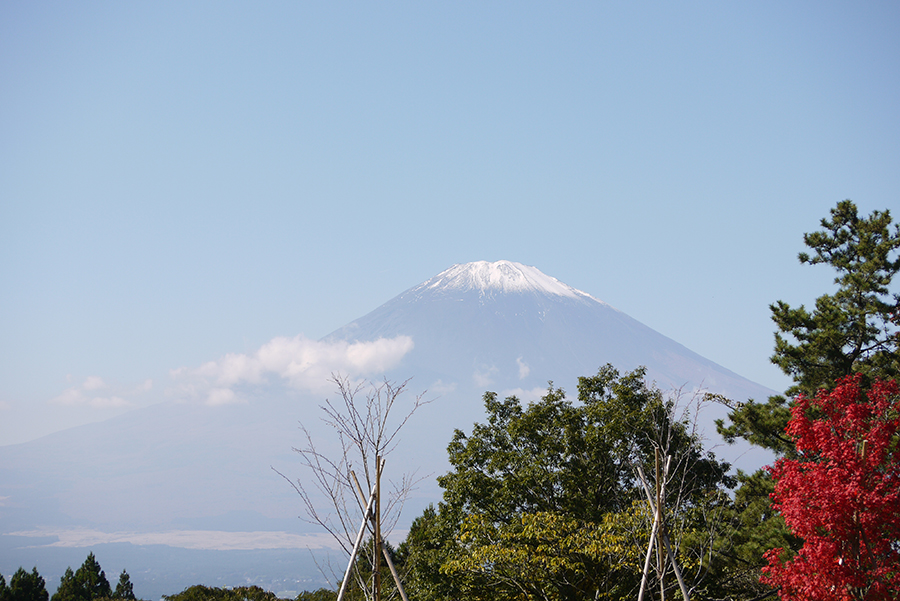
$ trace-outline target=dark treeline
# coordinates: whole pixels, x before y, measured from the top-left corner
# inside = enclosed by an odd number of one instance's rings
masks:
[[[89,601],[111,599],[130,601],[136,601],[130,577],[124,569],[114,590],[111,586],[93,553],[89,553],[84,563],[74,573],[70,566],[61,578],[57,590],[51,598],[47,592],[45,580],[34,567],[30,573],[19,567],[7,587],[4,577],[0,574],[0,601]]]
[[[121,573],[117,585],[113,589],[92,552],[75,572],[69,567],[61,578],[58,589],[51,597],[48,593],[45,581],[35,566],[30,573],[20,567],[12,577],[8,585],[0,573],[0,601],[104,601],[108,600],[137,601],[129,575],[124,569]],[[167,601],[282,601],[273,593],[258,586],[245,586],[230,588],[220,588],[194,585],[179,593],[162,597]],[[313,592],[303,591],[295,601],[330,601],[337,596],[333,591],[321,589]]]

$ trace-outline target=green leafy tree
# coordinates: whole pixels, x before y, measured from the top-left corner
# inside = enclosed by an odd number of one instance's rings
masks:
[[[39,574],[35,566],[29,574],[21,566],[14,574],[11,579],[7,594],[8,601],[48,601],[49,596],[45,584],[45,580]]]
[[[415,522],[400,552],[408,577],[410,596],[420,599],[571,599],[624,598],[635,594],[650,527],[648,512],[635,480],[635,464],[652,474],[657,449],[675,459],[668,483],[675,492],[669,502],[672,539],[685,543],[677,550],[697,586],[718,567],[717,553],[711,550],[720,543],[720,518],[730,503],[725,490],[732,483],[726,473],[729,467],[703,451],[688,422],[674,418],[675,403],[645,384],[643,369],[622,376],[608,365],[595,376],[580,378],[578,404],[568,400],[562,390],[551,387],[541,400],[525,407],[515,396],[500,401],[495,393],[484,394],[487,422],[475,425],[470,435],[458,430],[448,448],[452,471],[437,479],[444,489],[444,499],[437,510],[430,508]]]
[[[274,593],[257,586],[227,588],[209,587],[202,585],[194,585],[176,594],[162,596],[167,601],[281,601]]]
[[[9,594],[9,590],[6,582],[4,576],[0,573],[0,601],[7,601]]]
[[[303,591],[296,597],[295,601],[335,601],[337,597],[337,593],[331,589],[321,588],[314,591]]]
[[[688,489],[705,489],[725,480],[728,466],[703,453],[688,424],[672,419],[673,401],[666,401],[660,391],[646,387],[643,368],[621,376],[612,366],[606,365],[594,376],[579,378],[578,406],[568,399],[562,390],[551,388],[541,400],[525,408],[515,396],[499,401],[495,393],[486,393],[484,399],[489,421],[474,426],[471,436],[457,430],[447,450],[453,471],[438,478],[447,506],[469,513],[483,513],[495,522],[506,522],[522,513],[554,511],[599,522],[607,512],[628,509],[635,498],[642,498],[637,491],[634,466],[640,463],[648,473],[653,470],[655,449],[684,454],[683,464],[692,464],[692,473],[680,472]]]
[[[455,547],[453,541],[456,534],[456,522],[448,516],[449,511],[439,512],[433,505],[429,505],[420,516],[414,520],[406,537],[398,548],[398,559],[404,573],[403,584],[410,598],[421,600],[440,600],[454,598],[457,588],[454,580],[440,572],[441,565]]]
[[[133,591],[133,586],[130,580],[130,577],[124,569],[120,575],[119,580],[113,593],[113,599],[119,599],[129,601],[134,601],[136,598]]]

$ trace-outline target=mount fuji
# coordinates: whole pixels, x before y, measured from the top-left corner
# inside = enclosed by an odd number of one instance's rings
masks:
[[[0,573],[10,574],[20,565],[53,566],[41,569],[51,589],[67,565],[78,565],[91,547],[109,574],[128,567],[138,597],[171,594],[190,584],[234,585],[251,581],[281,592],[318,587],[315,566],[297,567],[302,547],[326,549],[329,542],[295,517],[303,511],[298,497],[270,467],[293,477],[301,476],[292,447],[303,445],[297,426],[298,420],[327,442],[331,430],[320,425],[321,404],[334,388],[322,388],[332,370],[352,378],[407,380],[410,392],[425,390],[428,401],[402,429],[400,445],[389,459],[388,476],[414,470],[428,477],[446,472],[446,447],[455,429],[470,430],[474,421],[483,421],[482,395],[486,390],[534,401],[546,390],[549,381],[573,394],[579,376],[592,374],[608,362],[623,372],[645,365],[648,379],[665,392],[680,391],[686,400],[697,390],[718,393],[738,401],[764,398],[774,393],[702,357],[607,304],[532,267],[509,261],[478,262],[453,266],[317,341],[278,338],[251,355],[230,355],[192,370],[175,370],[173,378],[194,378],[180,388],[183,396],[102,422],[59,432],[28,443],[0,447]],[[771,458],[747,447],[722,445],[712,422],[727,413],[721,405],[704,405],[696,415],[709,447],[735,465],[752,471]],[[431,477],[421,484],[399,526],[409,523],[427,503],[440,501],[440,491]],[[242,554],[235,582],[222,582],[224,565],[234,553],[257,554],[262,575],[245,573],[255,560]],[[306,570],[307,584],[297,583],[297,573]],[[110,563],[131,558],[128,566]]]
[[[488,262],[482,261],[454,266],[403,293],[363,317],[330,334],[325,340],[373,340],[408,334],[416,346],[403,360],[403,368],[421,380],[421,374],[431,374],[463,386],[469,382],[483,389],[494,387],[514,389],[545,388],[549,380],[573,386],[578,376],[594,374],[601,365],[609,363],[623,371],[645,366],[649,377],[662,389],[702,389],[739,399],[765,396],[772,392],[704,358],[587,293],[571,287],[532,267],[508,261]]]
[[[479,400],[486,389],[498,393],[501,397],[514,395],[526,401],[536,400],[546,392],[549,382],[574,394],[578,376],[591,375],[608,362],[623,373],[644,366],[647,382],[679,400],[680,410],[692,409],[700,432],[716,453],[741,469],[754,470],[772,459],[768,453],[745,444],[726,445],[716,433],[714,421],[728,415],[725,406],[707,403],[699,407],[696,402],[703,392],[718,394],[737,401],[766,398],[775,392],[738,375],[648,327],[601,300],[561,282],[534,267],[506,260],[459,264],[406,291],[366,315],[327,335],[324,341],[364,342],[408,336],[415,344],[388,376],[398,380],[413,374],[415,383],[429,389],[438,399],[415,418],[428,423],[424,430],[404,434],[414,442],[417,457],[426,457],[443,468],[444,446],[456,428],[469,429],[474,421],[482,421],[483,407]],[[434,438],[441,441],[439,456],[430,457]]]

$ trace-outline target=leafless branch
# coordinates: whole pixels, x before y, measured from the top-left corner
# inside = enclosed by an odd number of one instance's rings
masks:
[[[419,408],[428,402],[423,400],[424,393],[415,397],[409,409],[396,420],[395,413],[409,381],[394,383],[386,379],[379,383],[354,382],[337,374],[332,374],[332,382],[336,385],[338,394],[334,401],[327,399],[321,407],[324,413],[323,422],[334,430],[338,443],[336,451],[320,451],[309,429],[300,424],[304,444],[295,448],[308,475],[306,480],[293,480],[276,471],[289,482],[302,500],[306,521],[322,528],[332,536],[349,558],[364,509],[355,490],[351,475],[352,470],[362,476],[364,490],[372,490],[376,474],[375,457],[384,458],[396,448],[400,431]],[[390,481],[390,491],[381,505],[381,535],[387,537],[399,520],[404,503],[419,480],[414,474],[403,474],[399,481]],[[362,591],[367,590],[360,579],[364,575],[357,569],[354,574]],[[358,560],[364,564],[369,557]]]

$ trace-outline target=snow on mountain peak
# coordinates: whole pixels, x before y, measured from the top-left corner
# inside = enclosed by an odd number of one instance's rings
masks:
[[[502,260],[494,262],[480,261],[455,265],[422,284],[418,289],[453,289],[465,291],[475,290],[484,295],[496,292],[536,292],[573,298],[597,300],[590,295],[565,284],[533,267],[510,261]]]

